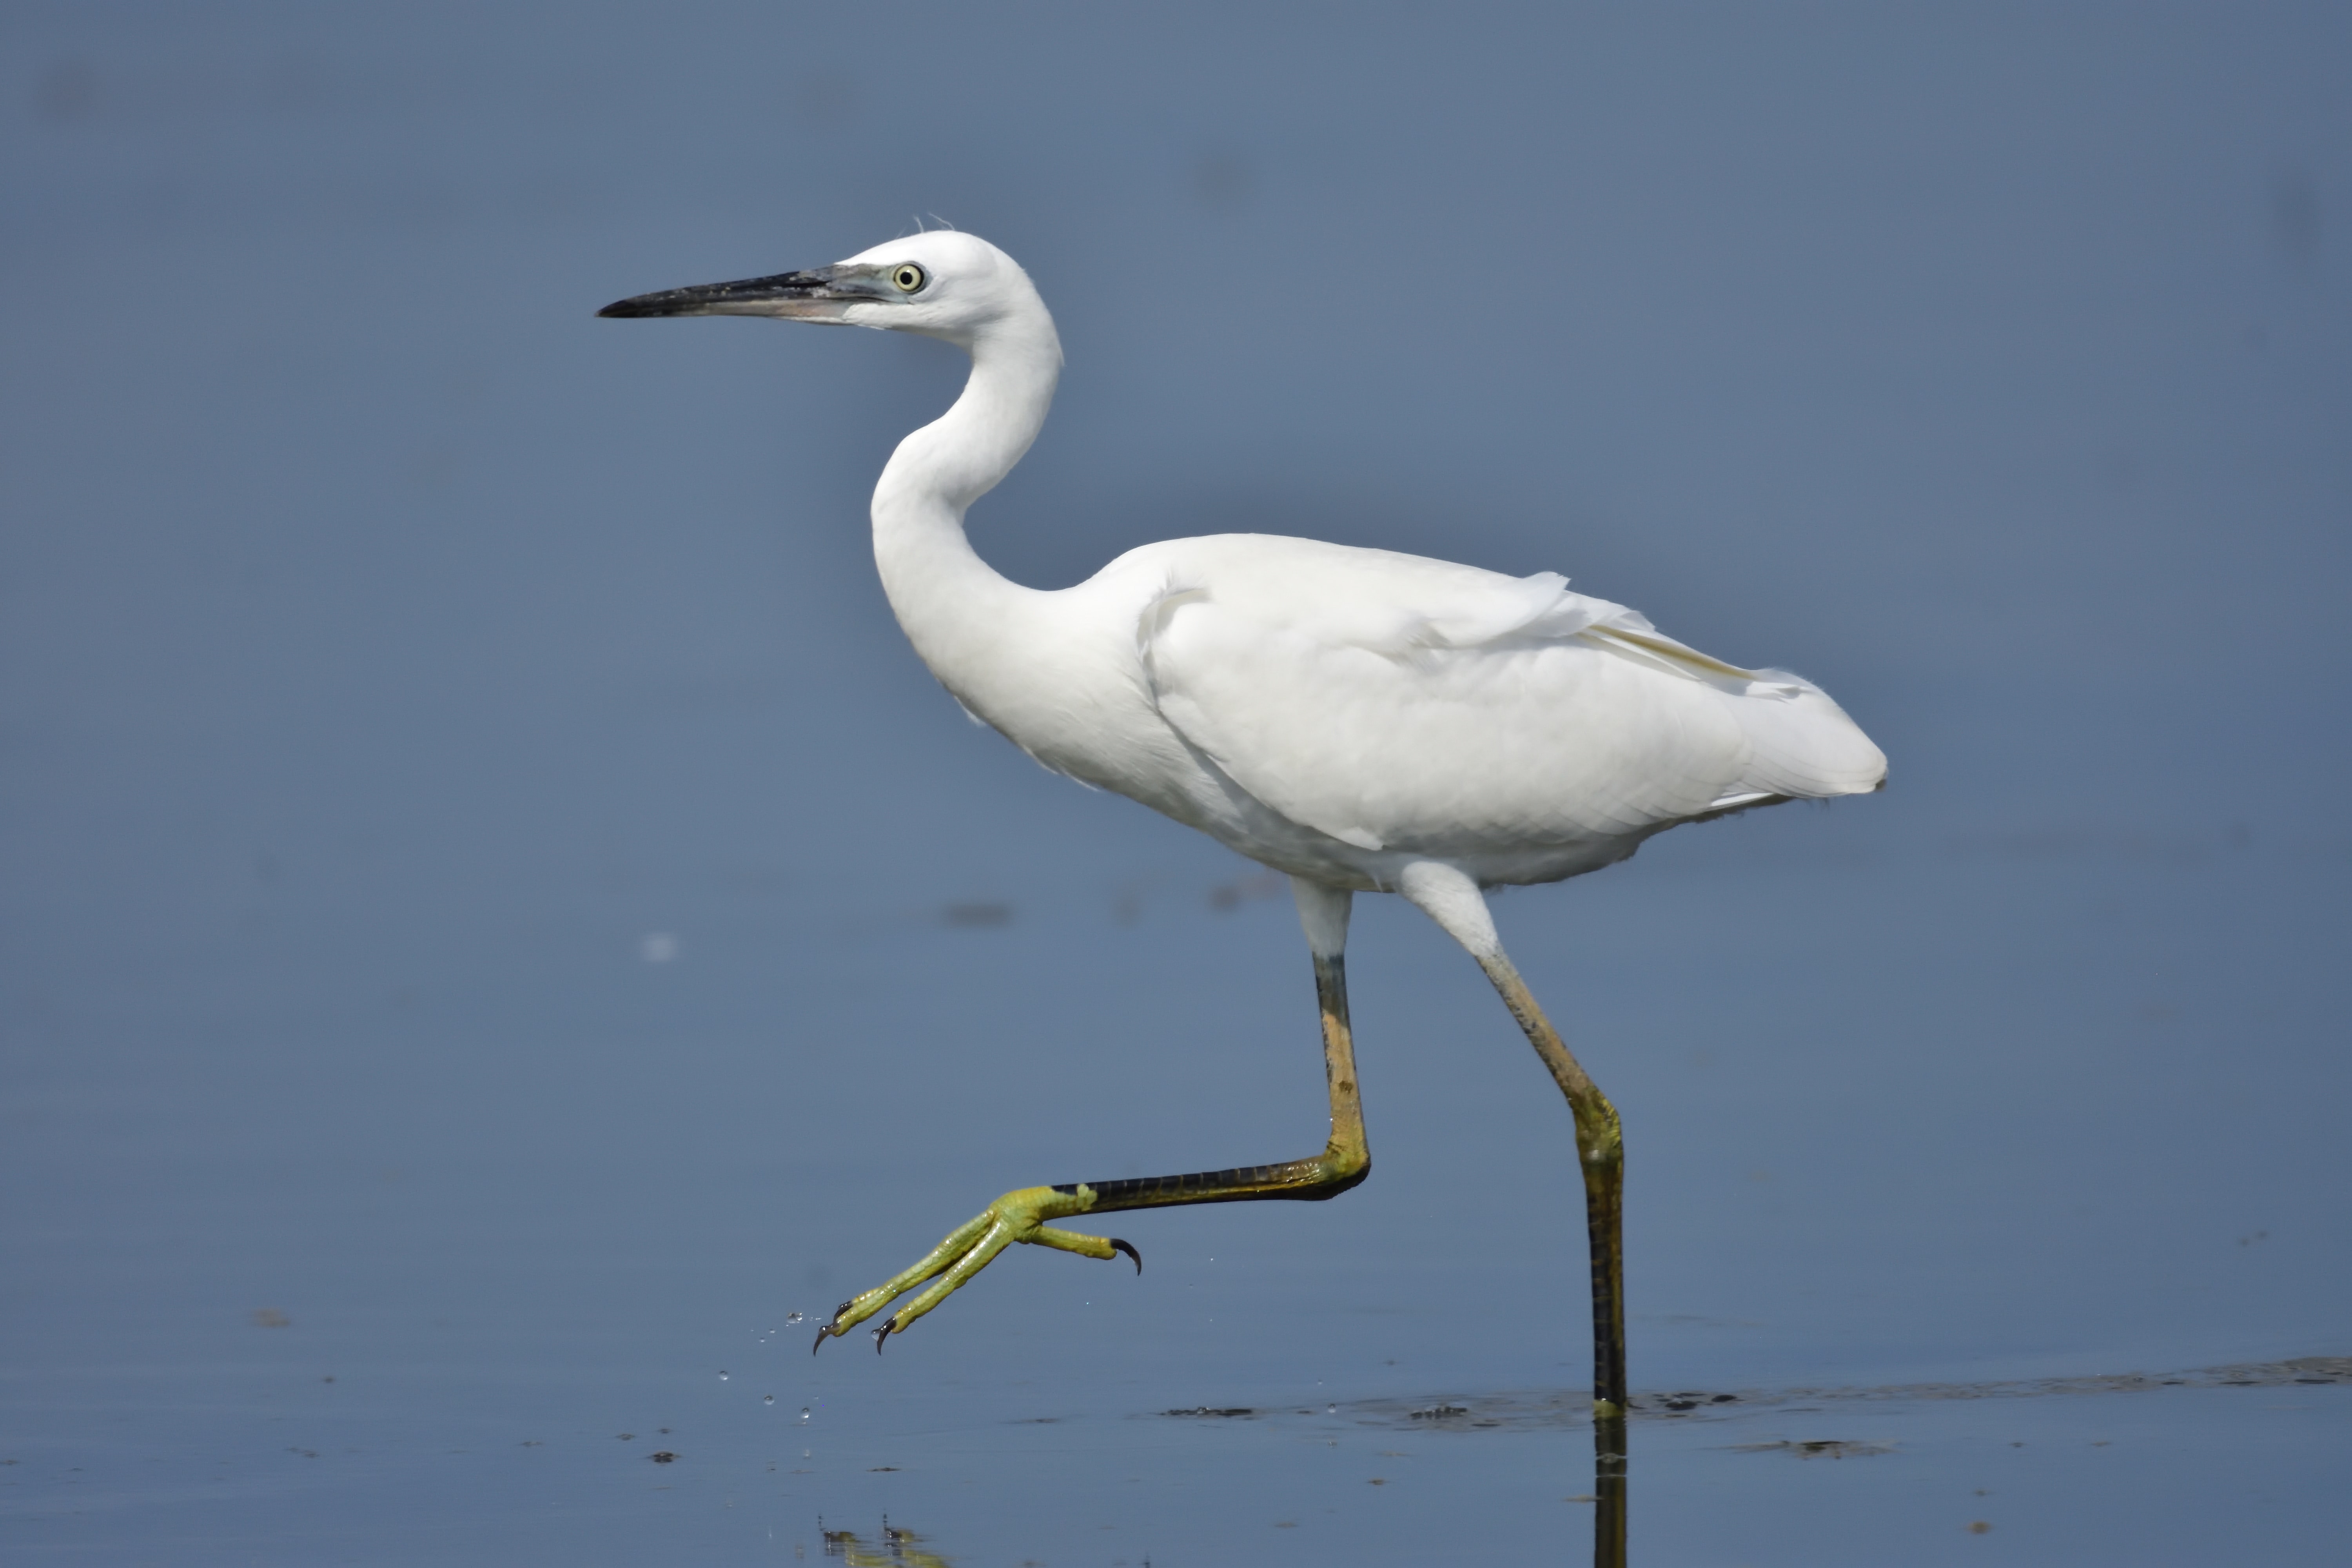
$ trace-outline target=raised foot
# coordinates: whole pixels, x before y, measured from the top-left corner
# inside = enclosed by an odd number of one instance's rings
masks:
[[[1141,1273],[1140,1256],[1129,1242],[1058,1229],[1045,1222],[1087,1212],[1097,1201],[1094,1188],[1082,1184],[1068,1187],[1033,1187],[1008,1193],[950,1235],[919,1261],[884,1283],[841,1304],[831,1320],[818,1331],[812,1353],[829,1337],[840,1337],[925,1281],[935,1281],[873,1331],[877,1354],[888,1335],[903,1330],[939,1304],[1013,1243],[1039,1245],[1105,1260],[1124,1254]]]

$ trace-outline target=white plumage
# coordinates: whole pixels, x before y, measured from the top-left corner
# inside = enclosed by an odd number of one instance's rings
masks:
[[[1482,884],[1548,881],[1620,858],[1649,834],[1680,821],[1780,796],[1839,795],[1877,786],[1885,760],[1817,688],[1790,677],[1737,670],[1682,647],[1624,606],[1571,593],[1555,574],[1516,579],[1438,561],[1281,538],[1227,536],[1150,548],[1177,586],[1147,613],[1143,655],[1160,714],[1212,763],[1278,816],[1359,853],[1313,846],[1324,868],[1335,860],[1355,871],[1350,886],[1384,883],[1385,857],[1435,858],[1458,862]]]
[[[898,616],[933,672],[968,708],[1051,768],[1144,802],[1276,868],[1358,890],[1398,889],[1402,867],[1425,858],[1454,863],[1481,885],[1551,881],[1615,862],[1662,828],[1748,805],[1872,791],[1884,781],[1885,757],[1822,690],[1797,677],[1725,665],[1661,635],[1632,609],[1570,592],[1556,574],[1517,578],[1436,560],[1279,536],[1219,535],[1160,542],[1128,552],[1083,584],[1044,594],[1008,583],[981,562],[962,535],[961,512],[1015,463],[1042,425],[1061,360],[1050,317],[1019,267],[977,237],[939,232],[875,248],[841,268],[913,262],[925,269],[931,305],[847,303],[824,319],[934,332],[971,349],[975,372],[950,413],[901,443],[873,503],[877,561]]]
[[[1462,942],[1486,970],[1577,1112],[1594,1264],[1596,1409],[1622,1413],[1625,1384],[1618,1236],[1622,1157],[1617,1115],[1552,1030],[1500,947],[1479,889],[1560,879],[1621,860],[1661,829],[1760,804],[1869,792],[1884,782],[1884,755],[1817,686],[1782,671],[1740,669],[1683,646],[1625,606],[1573,593],[1554,573],[1518,578],[1422,557],[1278,536],[1228,534],[1171,541],[1131,551],[1078,586],[1045,593],[1009,583],[977,556],[963,531],[964,512],[1017,463],[1044,423],[1062,363],[1053,321],[1021,268],[985,241],[950,231],[898,240],[828,268],[643,296],[607,308],[606,315],[749,314],[911,331],[965,346],[974,364],[964,392],[947,414],[902,440],[877,485],[872,510],[877,562],[894,612],[925,663],[967,710],[1055,771],[1136,799],[1292,876],[1322,993],[1334,1131],[1324,1156],[1284,1165],[1009,1193],[908,1271],[843,1305],[818,1343],[938,1275],[939,1280],[877,1331],[877,1341],[925,1313],[1013,1240],[1107,1257],[1131,1246],[1052,1229],[1045,1219],[1103,1209],[1270,1196],[1329,1197],[1368,1170],[1340,967],[1351,893],[1400,891]]]

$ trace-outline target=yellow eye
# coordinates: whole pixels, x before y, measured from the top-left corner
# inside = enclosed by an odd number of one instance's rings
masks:
[[[917,265],[908,263],[898,266],[890,275],[893,285],[903,293],[911,294],[920,290],[928,280],[924,269]]]

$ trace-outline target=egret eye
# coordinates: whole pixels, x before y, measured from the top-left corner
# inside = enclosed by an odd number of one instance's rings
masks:
[[[895,268],[890,275],[893,285],[903,293],[911,294],[920,290],[928,280],[926,272],[918,265],[908,263]]]

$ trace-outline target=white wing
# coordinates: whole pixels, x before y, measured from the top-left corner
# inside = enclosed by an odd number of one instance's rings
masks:
[[[1142,615],[1138,636],[1159,710],[1178,731],[1253,795],[1289,819],[1364,849],[1451,855],[1611,839],[1765,799],[1868,792],[1884,780],[1885,758],[1824,693],[1797,677],[1727,666],[1666,637],[1627,607],[1570,593],[1554,573],[1520,579],[1430,559],[1272,536],[1226,534],[1146,547],[1165,584]]]

